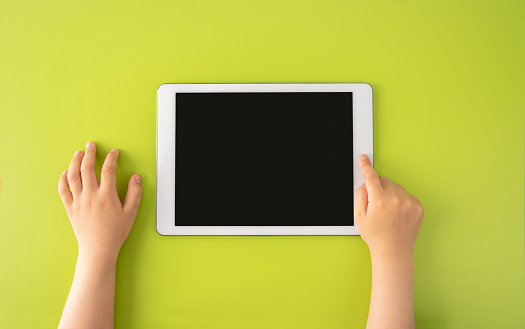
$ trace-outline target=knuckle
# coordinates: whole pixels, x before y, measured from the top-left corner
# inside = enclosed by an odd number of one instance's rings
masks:
[[[101,209],[106,209],[111,203],[111,198],[108,196],[104,197],[103,197],[98,200],[98,203]]]
[[[73,182],[77,181],[79,179],[79,175],[76,173],[74,173],[70,171],[69,173],[68,171],[68,181]]]
[[[421,219],[423,218],[424,214],[424,210],[423,206],[420,201],[416,198],[412,196],[411,200],[412,202],[412,206],[411,210],[412,208],[415,214],[416,213],[418,218]]]
[[[392,204],[396,207],[398,207],[402,205],[402,199],[397,195],[396,195],[391,198],[391,200]]]
[[[411,198],[404,198],[403,202],[403,206],[404,204],[405,208],[409,208],[412,207],[413,203],[410,199]]]
[[[92,170],[91,168],[86,165],[82,165],[81,168],[81,174],[83,175],[87,175],[91,174]]]
[[[418,203],[417,208],[421,215],[423,216],[424,214],[424,209],[423,205],[419,202]]]
[[[115,173],[115,169],[112,167],[108,166],[104,166],[102,170],[102,174],[107,175],[111,175]]]

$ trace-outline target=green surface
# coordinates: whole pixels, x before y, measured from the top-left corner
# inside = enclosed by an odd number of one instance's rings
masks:
[[[161,83],[322,82],[368,82],[374,87],[375,166],[379,174],[403,185],[423,203],[426,215],[415,247],[414,288],[416,327],[421,328],[525,328],[524,213],[525,74],[525,3],[521,1],[282,1],[19,1],[0,1],[0,176],[2,180],[0,199],[0,328],[51,328],[57,325],[71,285],[77,253],[76,240],[57,191],[58,179],[77,149],[83,149],[88,139],[97,142],[99,164],[110,149],[119,147],[118,188],[122,199],[131,174],[142,173],[144,193],[134,228],[122,249],[117,268],[115,321],[118,328],[363,328],[367,318],[371,280],[370,257],[361,237],[161,237],[155,232],[156,90]]]

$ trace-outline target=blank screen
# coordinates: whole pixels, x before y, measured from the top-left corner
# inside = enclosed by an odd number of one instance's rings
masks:
[[[319,92],[233,93],[176,93],[175,176],[175,226],[353,226],[353,171],[352,92]]]

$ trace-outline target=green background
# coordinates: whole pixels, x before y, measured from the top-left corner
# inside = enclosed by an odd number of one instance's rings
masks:
[[[375,166],[380,176],[387,176],[421,200],[426,214],[414,250],[414,296],[417,328],[525,328],[524,213],[525,73],[525,1],[326,1],[0,1],[0,176],[2,180],[0,200],[0,328],[56,328],[69,291],[78,252],[75,237],[57,191],[58,178],[67,167],[75,151],[82,150],[89,139],[98,143],[97,170],[109,149],[119,148],[118,189],[122,199],[131,174],[141,173],[144,192],[135,225],[121,252],[117,266],[115,327],[119,328],[363,328],[367,319],[371,282],[370,255],[361,237],[162,237],[155,231],[156,91],[161,83],[348,82],[368,82],[374,87]]]

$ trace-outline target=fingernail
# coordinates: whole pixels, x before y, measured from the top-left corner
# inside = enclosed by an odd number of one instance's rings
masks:
[[[80,156],[82,152],[80,151],[76,151],[74,155],[75,156]]]
[[[139,183],[140,185],[141,181],[141,176],[140,175],[136,175],[135,178],[136,183]]]
[[[117,157],[119,154],[119,150],[117,149],[113,149],[112,152],[116,153]]]
[[[88,143],[87,141],[86,148],[93,147],[94,145],[94,143],[90,141]]]
[[[362,154],[360,157],[360,161],[361,160],[363,161],[367,159],[367,155],[366,154]]]
[[[67,172],[67,170],[65,170],[62,175],[65,175]]]

